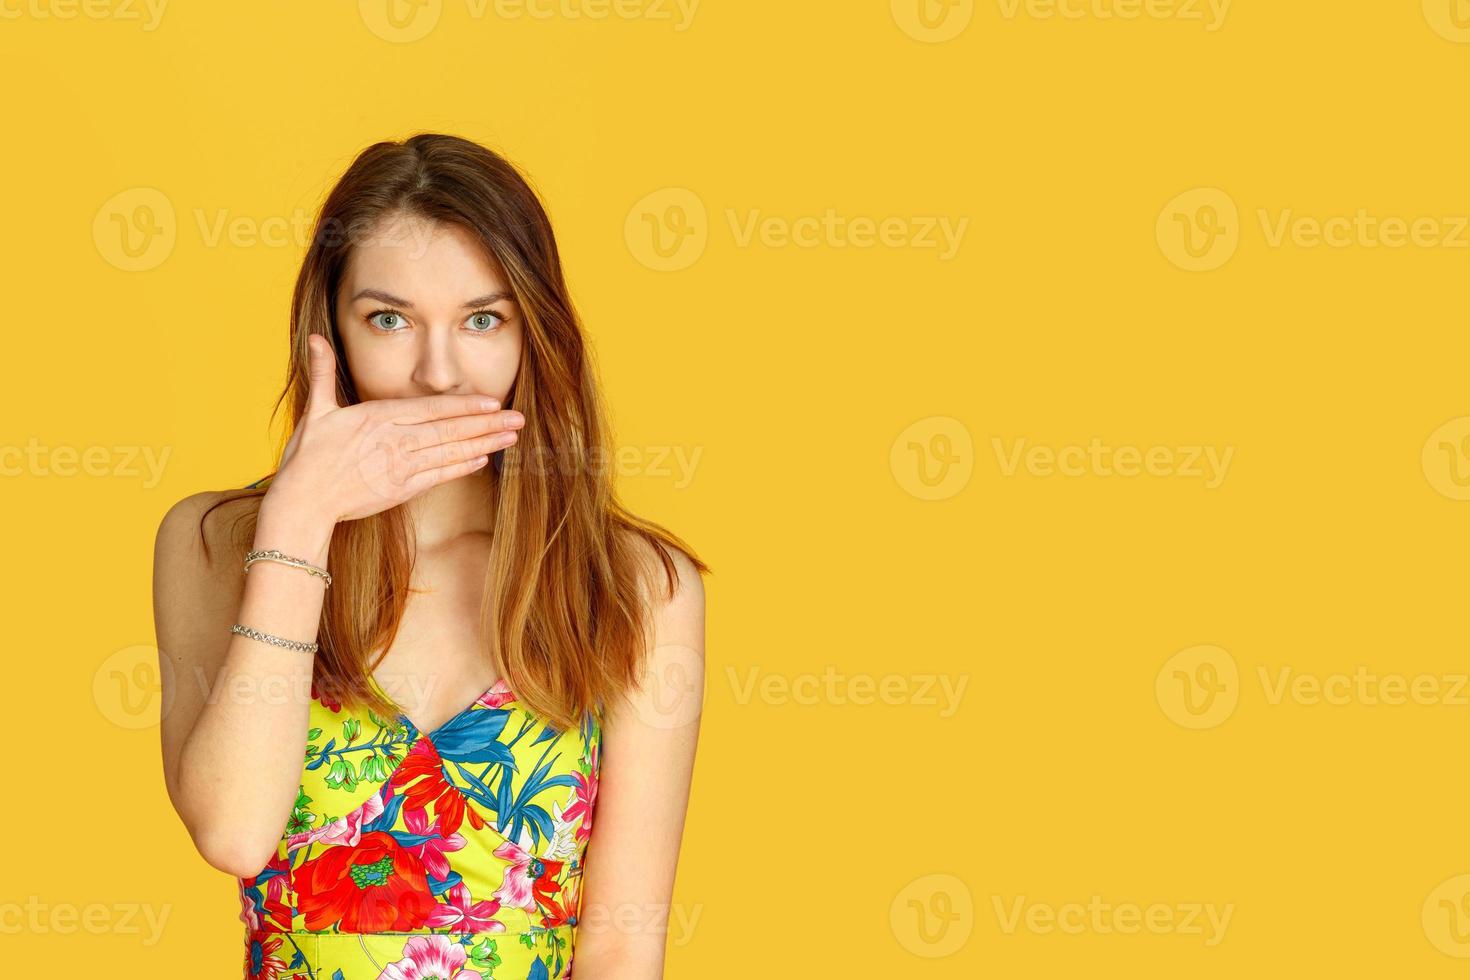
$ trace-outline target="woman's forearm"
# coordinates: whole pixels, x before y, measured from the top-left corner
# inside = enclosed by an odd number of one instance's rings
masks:
[[[252,876],[268,863],[283,832],[297,796],[308,722],[313,656],[234,633],[212,688],[180,750],[177,777],[180,812],[199,850],[212,865],[237,876]],[[307,643],[317,639],[326,588],[322,579],[275,561],[254,562],[247,574],[236,622],[270,634]],[[325,568],[334,522],[321,520],[310,508],[267,496],[260,506],[253,548],[273,549]]]

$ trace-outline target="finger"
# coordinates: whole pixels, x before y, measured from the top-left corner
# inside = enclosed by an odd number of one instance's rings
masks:
[[[489,455],[477,455],[468,459],[443,466],[419,471],[406,482],[410,495],[409,499],[433,487],[476,471],[484,467],[489,461]]]
[[[519,414],[505,410],[490,413],[447,418],[405,426],[400,431],[412,437],[415,448],[424,448],[520,428],[525,422]]]
[[[307,415],[319,415],[341,407],[337,395],[337,368],[335,355],[330,342],[322,335],[312,334],[307,337],[309,382]]]
[[[417,423],[436,419],[481,414],[500,410],[500,401],[484,395],[436,395],[400,399],[401,404],[394,407],[396,420],[401,423]]]
[[[514,430],[485,434],[474,438],[429,446],[414,453],[414,466],[421,469],[430,469],[451,465],[504,449],[516,443],[518,436]]]

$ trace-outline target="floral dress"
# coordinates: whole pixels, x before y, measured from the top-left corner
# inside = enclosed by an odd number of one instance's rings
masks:
[[[238,880],[245,934],[245,977],[284,980],[544,980],[570,977],[584,860],[596,803],[601,727],[590,711],[575,730],[557,731],[520,706],[503,679],[435,731],[422,734],[404,714],[391,723],[370,712],[360,718],[320,695],[314,685],[299,794],[274,859],[255,876]]]

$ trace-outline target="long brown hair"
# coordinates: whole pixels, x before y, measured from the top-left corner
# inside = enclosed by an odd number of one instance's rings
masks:
[[[649,555],[661,562],[667,595],[672,595],[678,576],[667,548],[680,548],[702,574],[710,569],[671,531],[630,514],[617,500],[613,481],[611,436],[585,335],[569,296],[549,219],[534,190],[511,163],[477,143],[453,135],[418,133],[402,142],[376,142],[361,153],[329,193],[318,216],[293,292],[287,381],[270,418],[289,400],[291,424],[281,448],[305,412],[309,387],[307,336],[325,335],[337,351],[340,403],[358,403],[336,328],[333,302],[353,243],[391,215],[405,214],[462,225],[502,264],[522,318],[526,337],[516,380],[504,402],[527,418],[514,446],[493,454],[493,537],[482,610],[491,644],[487,653],[524,706],[560,730],[573,727],[637,683],[651,636],[648,604],[657,572]],[[400,507],[337,525],[328,551],[334,582],[325,597],[312,685],[319,693],[394,720],[400,709],[370,684],[372,652],[386,653],[400,625],[407,602],[413,556],[412,529]],[[233,544],[243,550],[254,537],[258,502],[236,518]],[[204,513],[229,500],[264,496],[274,472],[247,487],[229,492]]]

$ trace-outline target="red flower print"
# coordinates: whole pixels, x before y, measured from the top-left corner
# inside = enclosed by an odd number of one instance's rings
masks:
[[[341,845],[329,847],[318,856],[295,869],[292,876],[298,911],[305,915],[305,929],[319,932],[336,924],[341,931],[369,933],[414,930],[422,925],[435,905],[421,861],[402,846],[388,832],[376,831],[362,835],[356,847]]]
[[[483,818],[466,800],[461,791],[448,780],[437,752],[428,738],[419,738],[393,773],[388,782],[405,796],[404,807],[411,810],[426,809],[432,804],[438,820],[439,832],[447,837],[456,833],[467,815],[474,829],[482,829],[486,824]]]
[[[313,675],[310,687],[310,696],[335,713],[340,713],[342,705],[340,701],[335,699],[331,696],[320,691],[317,684],[315,675]]]
[[[543,913],[540,923],[543,927],[552,928],[569,923],[574,915],[572,904],[569,900],[565,909],[550,896],[537,897],[541,903]]]

